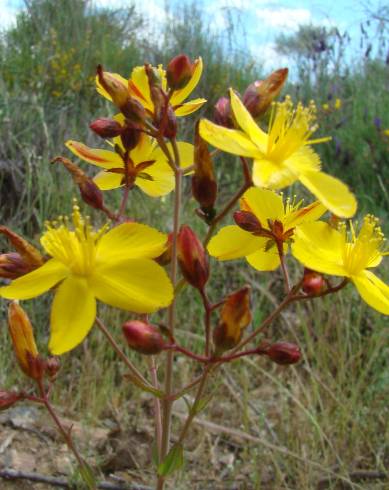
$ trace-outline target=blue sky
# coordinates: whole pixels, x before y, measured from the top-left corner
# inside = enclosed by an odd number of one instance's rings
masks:
[[[226,9],[238,16],[247,34],[247,43],[253,55],[268,59],[268,66],[272,65],[271,61],[275,54],[274,47],[274,41],[277,35],[282,32],[288,34],[295,32],[300,24],[309,24],[335,26],[342,32],[347,30],[351,37],[358,39],[360,22],[366,19],[369,11],[375,11],[386,3],[385,0],[363,0],[359,1],[347,0],[250,0],[209,0],[203,2],[203,7],[206,12],[213,20],[214,27],[222,31],[226,26]],[[12,24],[19,9],[23,7],[23,0],[0,0],[0,27],[4,27]],[[164,0],[137,0],[138,7],[157,21],[164,18]],[[128,0],[94,0],[97,5],[119,7],[128,4]],[[183,4],[188,0],[181,0],[175,4]],[[59,5],[65,0],[57,0]]]

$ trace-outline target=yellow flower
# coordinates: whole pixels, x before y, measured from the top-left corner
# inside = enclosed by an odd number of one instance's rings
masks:
[[[200,135],[207,141],[216,147],[227,152],[254,159],[253,174],[253,181],[256,186],[274,189],[280,189],[298,180],[306,187],[333,213],[342,217],[350,217],[355,213],[357,204],[355,198],[346,185],[337,179],[321,171],[321,164],[319,156],[308,145],[324,141],[327,139],[308,140],[317,127],[313,124],[315,119],[313,107],[305,108],[300,104],[294,109],[290,99],[276,105],[272,115],[268,134],[260,129],[235,93],[231,89],[231,104],[235,120],[241,129],[230,129],[216,125],[207,120],[201,120],[200,125]]]
[[[329,111],[330,108],[328,103],[324,103],[322,106],[322,109],[325,111]]]
[[[191,78],[184,87],[174,92],[170,100],[176,116],[186,116],[198,110],[207,100],[200,98],[194,99],[188,102],[184,103],[185,99],[191,94],[197,85],[201,77],[203,66],[201,57],[194,62],[195,67]],[[154,113],[154,105],[151,98],[147,74],[144,66],[139,66],[134,68],[128,81],[119,74],[111,73],[112,76],[123,85],[128,86],[129,95],[139,101],[147,111],[152,114]],[[167,90],[166,73],[160,64],[157,69],[162,81],[162,89]],[[97,91],[108,100],[112,100],[110,96],[102,86],[96,77]]]
[[[346,227],[342,225],[338,231],[324,222],[308,223],[300,226],[296,231],[295,241],[292,247],[292,253],[303,265],[311,269],[322,273],[350,278],[366,303],[383,314],[389,315],[389,287],[368,269],[379,266],[384,255],[388,255],[388,252],[383,252],[384,238],[377,219],[368,214],[364,219],[359,233],[357,236],[351,222],[349,236],[347,236]]]
[[[337,111],[338,110],[342,107],[342,100],[340,98],[336,98],[334,105],[334,107]]]
[[[8,286],[0,288],[0,296],[10,299],[28,299],[38,296],[59,284],[55,292],[51,313],[51,334],[49,348],[53,354],[61,354],[74,348],[85,338],[92,326],[96,315],[96,298],[105,303],[118,308],[139,313],[148,313],[169,305],[173,297],[172,285],[165,271],[152,260],[163,252],[166,246],[167,236],[148,226],[136,223],[123,223],[106,232],[106,226],[98,231],[93,230],[88,220],[82,217],[77,206],[73,206],[73,230],[66,219],[61,219],[55,223],[47,224],[47,231],[41,236],[41,243],[47,253],[52,257],[43,266],[15,280]]]
[[[249,264],[257,270],[275,270],[280,264],[278,250],[274,238],[275,233],[283,243],[285,253],[288,249],[287,242],[293,237],[295,228],[305,222],[316,220],[327,210],[321,203],[317,201],[305,207],[301,208],[302,201],[296,204],[287,199],[284,204],[281,196],[270,190],[251,187],[243,196],[240,203],[241,210],[252,214],[259,224],[259,230],[247,231],[238,226],[232,225],[222,228],[216,236],[212,238],[208,246],[209,254],[220,260],[228,260],[245,257]]]
[[[384,135],[389,137],[389,129],[385,129],[384,131],[383,129],[383,133]]]
[[[167,162],[167,158],[154,139],[142,133],[139,143],[129,154],[128,166],[129,178],[147,194],[153,197],[166,195],[173,190],[175,181],[173,171]],[[82,143],[70,140],[65,143],[69,150],[81,159],[104,169],[94,177],[94,181],[101,190],[108,190],[117,188],[125,184],[125,167],[123,159],[120,154],[113,151],[90,148]],[[180,156],[180,160],[183,167],[193,165],[194,146],[185,142],[178,142],[177,144]],[[124,155],[125,151],[119,137],[113,139],[114,144],[119,146]]]

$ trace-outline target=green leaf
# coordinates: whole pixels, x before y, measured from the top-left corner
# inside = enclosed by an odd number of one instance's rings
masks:
[[[79,467],[79,471],[82,478],[89,490],[95,490],[97,487],[97,483],[93,473],[92,469],[88,464],[87,462],[83,460],[83,465]]]
[[[158,474],[161,476],[165,476],[169,475],[183,466],[184,461],[183,446],[180,444],[176,444],[178,445],[173,446],[162,463],[158,466]]]
[[[211,394],[198,400],[193,406],[190,411],[191,415],[196,415],[202,411],[208,404],[211,400],[213,396],[213,394]]]

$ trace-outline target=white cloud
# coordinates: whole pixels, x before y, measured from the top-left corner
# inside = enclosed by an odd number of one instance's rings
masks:
[[[276,44],[273,42],[268,42],[255,45],[251,45],[250,50],[253,57],[257,62],[258,64],[263,66],[265,74],[271,71],[282,67],[286,67],[290,65],[290,60],[287,56],[281,55],[277,52],[276,48]]]
[[[7,28],[14,24],[15,24],[17,11],[21,10],[14,4],[16,3],[9,0],[0,0],[0,13],[1,11],[0,20],[0,29]]]
[[[308,9],[300,8],[290,8],[282,7],[276,8],[256,8],[255,11],[256,16],[260,22],[264,23],[267,27],[276,28],[281,28],[291,30],[297,30],[299,25],[310,23],[313,21],[312,13]]]

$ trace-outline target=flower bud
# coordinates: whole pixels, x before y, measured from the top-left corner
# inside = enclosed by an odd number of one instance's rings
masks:
[[[15,354],[18,362],[23,372],[28,376],[34,379],[40,379],[42,376],[44,371],[35,342],[32,326],[26,313],[17,302],[12,302],[9,307],[8,312],[8,321],[9,331],[12,341]]]
[[[302,290],[308,295],[315,296],[321,293],[326,287],[326,283],[323,277],[320,273],[308,269],[304,269],[304,274],[302,286]]]
[[[89,177],[78,167],[69,160],[60,156],[53,159],[51,163],[57,162],[62,163],[72,176],[74,182],[78,185],[82,199],[86,203],[90,206],[95,209],[104,209],[104,200],[102,191],[98,188],[94,181]]]
[[[229,128],[233,128],[234,126],[231,113],[231,109],[230,100],[226,97],[221,97],[219,99],[214,107],[214,120],[216,124]]]
[[[97,65],[97,72],[98,80],[101,85],[108,93],[112,99],[113,103],[119,108],[120,108],[126,103],[129,98],[129,94],[128,87],[119,79],[114,76],[114,74],[104,71],[102,65]]]
[[[196,235],[190,227],[184,224],[179,231],[177,242],[178,252],[178,261],[184,278],[194,287],[202,291],[209,277],[209,265],[207,255],[202,244]]]
[[[155,326],[145,322],[137,320],[133,320],[125,322],[122,327],[123,333],[130,348],[131,348],[143,354],[152,355],[160,353],[164,348],[166,344],[162,335],[158,328]]]
[[[300,360],[301,356],[301,352],[299,347],[295,344],[281,341],[270,345],[267,350],[266,355],[274,362],[281,365],[295,364]]]
[[[139,130],[137,126],[127,125],[127,126],[123,128],[121,135],[121,140],[123,145],[126,150],[130,151],[135,148],[138,144],[141,138],[142,133]]]
[[[192,76],[195,66],[187,56],[182,54],[175,57],[171,60],[167,66],[166,73],[167,82],[169,87],[174,90],[178,90],[184,87],[188,83]]]
[[[248,211],[237,211],[233,213],[233,217],[237,225],[242,229],[251,233],[260,233],[262,229],[261,223],[256,216],[252,213]]]
[[[252,315],[250,309],[250,287],[246,286],[228,296],[221,310],[219,322],[213,333],[213,338],[214,344],[218,353],[228,350],[236,346],[240,341],[242,337],[244,329],[249,325],[252,319]]]
[[[4,261],[11,264],[16,268],[20,267],[21,269],[26,268],[27,270],[23,274],[31,271],[43,265],[44,259],[38,250],[32,245],[16,233],[4,226],[0,226],[0,233],[6,236],[16,250],[17,254],[5,254],[6,257],[0,261],[0,272],[2,267],[4,267]],[[21,256],[22,262],[18,261]]]
[[[59,357],[51,356],[53,357],[48,358],[46,362],[46,372],[48,375],[51,381],[54,381],[57,376],[58,372],[60,369],[60,362],[58,358]]]
[[[140,102],[133,98],[128,98],[127,101],[119,108],[128,121],[132,123],[142,125],[147,117],[146,110]]]
[[[195,137],[194,162],[194,173],[192,177],[192,192],[194,197],[200,205],[201,208],[205,213],[212,212],[217,195],[217,185],[214,173],[212,159],[208,147],[208,145],[201,137],[198,129],[199,125],[197,122]]]
[[[123,129],[119,122],[109,118],[99,118],[91,123],[89,127],[93,131],[98,135],[103,138],[113,138],[118,136],[122,133]]]
[[[149,64],[145,64],[145,70],[148,81],[150,92],[150,96],[154,106],[154,116],[158,119],[161,111],[165,104],[165,99],[163,93],[162,86],[162,82],[160,74],[158,70]]]
[[[264,114],[271,104],[274,99],[278,96],[286,80],[288,73],[288,68],[284,68],[275,71],[267,78],[264,80],[256,81],[248,86],[243,96],[243,103],[252,116],[256,118]]]
[[[169,232],[167,240],[166,249],[161,255],[154,259],[159,265],[164,266],[170,263],[171,262],[172,254],[172,243],[173,233]]]
[[[13,252],[2,254],[0,256],[0,277],[10,279],[15,279],[33,270],[29,264],[25,262],[25,261],[19,253]]]
[[[165,119],[162,116],[162,121],[160,122],[164,123],[163,132],[164,137],[171,139],[175,138],[177,134],[177,121],[175,113],[172,107],[169,105],[167,108],[167,113]],[[159,126],[159,124],[156,125]]]
[[[0,390],[0,411],[5,410],[9,408],[13,405],[20,400],[24,398],[22,394],[20,394],[10,391]]]

